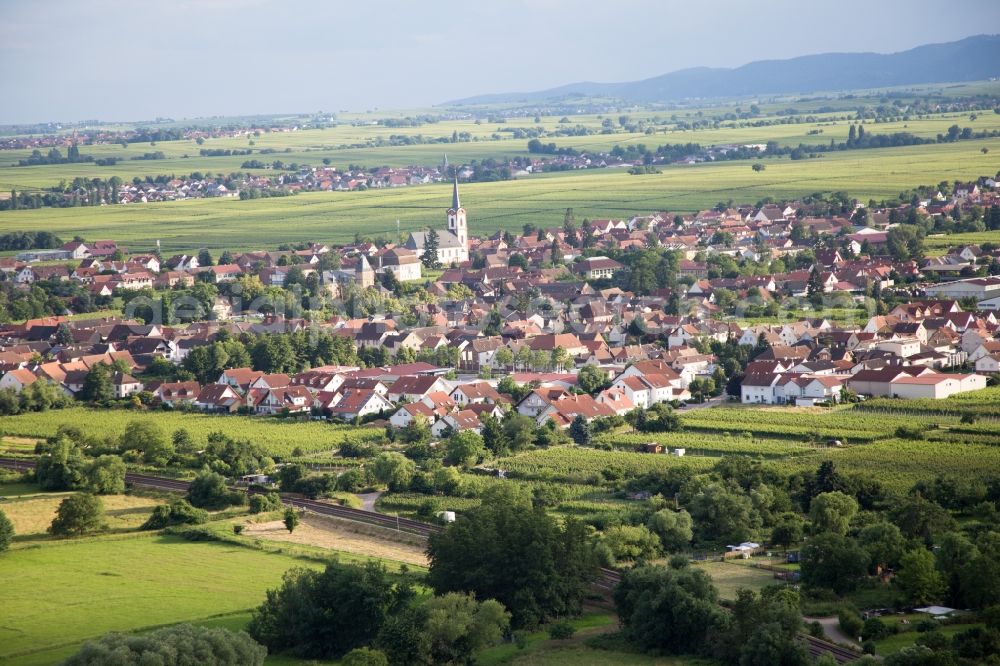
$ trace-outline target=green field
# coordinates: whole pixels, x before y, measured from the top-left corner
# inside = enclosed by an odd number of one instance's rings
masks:
[[[656,211],[690,212],[729,200],[752,204],[766,197],[780,199],[841,190],[862,200],[891,198],[915,186],[997,173],[1000,138],[884,149],[842,151],[807,160],[767,159],[765,172],[752,172],[749,161],[664,166],[661,173],[634,177],[617,168],[541,174],[511,181],[464,184],[463,195],[472,234],[486,234],[498,229],[517,230],[526,223],[552,226],[560,224],[566,207],[574,208],[577,219],[621,218]],[[450,196],[449,185],[440,184],[384,190],[306,193],[291,197],[247,201],[206,199],[120,206],[7,211],[0,213],[0,232],[46,229],[65,237],[112,238],[136,250],[151,250],[158,238],[165,252],[209,248],[251,249],[298,241],[347,242],[359,234],[393,237],[397,219],[404,231],[440,224]],[[526,155],[526,139],[490,139],[498,126],[476,125],[471,120],[443,122],[416,128],[353,127],[263,134],[254,148],[292,149],[253,158],[317,164],[326,156],[334,166],[438,164],[446,151],[450,161]],[[85,153],[101,156],[162,150],[169,159],[150,161],[124,161],[111,168],[86,163],[29,167],[6,166],[29,151],[0,151],[0,191],[52,186],[62,179],[167,174],[238,171],[245,157],[198,158],[194,141],[159,142],[155,147],[86,146]],[[843,140],[847,126],[840,112],[835,121],[730,127],[692,131],[669,130],[652,135],[619,133],[545,139],[583,150],[606,150],[616,144],[703,143],[823,143]],[[905,131],[932,137],[954,123],[980,131],[1000,129],[1000,115],[982,112],[974,122],[965,114],[939,114],[902,123],[869,124],[870,133]],[[455,131],[467,131],[484,140],[465,143],[353,148],[339,146],[397,134],[449,135]],[[207,141],[205,148],[247,148],[247,139],[220,139]],[[599,126],[598,116],[586,116],[572,121]],[[550,129],[557,126],[557,118],[545,117],[541,124]],[[529,119],[514,119],[509,126],[534,125]],[[996,231],[975,240],[1000,240]],[[805,133],[818,128],[825,132],[811,137]]]
[[[335,425],[311,421],[282,421],[278,419],[245,416],[153,411],[145,412],[96,410],[81,407],[0,417],[0,432],[9,435],[44,438],[53,435],[62,425],[77,427],[89,436],[119,438],[128,423],[134,420],[150,420],[159,425],[168,437],[178,428],[185,428],[197,442],[205,442],[210,433],[220,431],[233,439],[245,439],[262,446],[273,456],[289,457],[295,448],[300,448],[305,452],[330,451],[348,439],[356,441],[366,441],[379,438],[384,434],[379,430]]]
[[[4,581],[4,602],[0,606],[0,662],[22,665],[48,664],[73,652],[77,643],[113,630],[135,630],[246,611],[263,601],[265,589],[276,586],[287,569],[297,566],[319,566],[290,556],[220,543],[190,542],[174,537],[145,534],[125,538],[85,540],[16,549],[0,557],[0,576]]]
[[[709,574],[718,590],[720,599],[729,600],[735,599],[737,590],[742,589],[759,590],[764,587],[776,583],[771,572],[746,565],[730,562],[715,561],[711,562],[697,563],[693,565]]]

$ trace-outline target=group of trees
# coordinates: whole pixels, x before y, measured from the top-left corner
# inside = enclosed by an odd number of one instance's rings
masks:
[[[625,636],[634,644],[645,651],[674,654],[697,654],[747,666],[808,665],[811,661],[804,647],[796,638],[802,625],[798,593],[778,586],[766,588],[759,594],[744,589],[739,592],[730,614],[719,605],[718,593],[710,578],[704,571],[690,567],[685,558],[677,558],[669,567],[645,565],[627,571],[613,594]]]
[[[269,591],[265,602],[254,613],[248,629],[250,635],[274,652],[286,652],[302,658],[344,658],[344,664],[468,664],[475,651],[496,643],[507,631],[510,616],[501,604],[493,600],[478,601],[469,594],[444,594],[419,602],[405,569],[401,576],[391,577],[382,564],[372,561],[364,565],[331,563],[323,572],[298,569],[287,572],[280,588]]]
[[[58,409],[71,404],[72,400],[63,389],[53,382],[43,379],[38,379],[18,392],[12,388],[0,389],[0,415],[13,415],[24,412],[41,412],[51,409]]]
[[[475,652],[498,642],[511,629],[528,628],[579,612],[598,563],[589,536],[580,523],[555,521],[527,495],[511,487],[498,487],[485,494],[482,506],[465,512],[442,532],[432,536],[428,549],[431,564],[426,581],[436,595],[426,600],[417,599],[405,570],[401,576],[390,576],[382,565],[372,561],[364,566],[330,563],[325,571],[293,570],[287,574],[281,587],[268,592],[267,601],[255,611],[248,632],[273,651],[309,658],[344,658],[346,663],[430,664],[468,664]]]
[[[55,435],[35,448],[39,456],[34,474],[41,490],[50,491],[81,490],[98,494],[115,494],[123,492],[125,487],[125,464],[118,455],[100,455],[89,459],[84,456],[82,443],[89,441],[77,429],[62,426]]]

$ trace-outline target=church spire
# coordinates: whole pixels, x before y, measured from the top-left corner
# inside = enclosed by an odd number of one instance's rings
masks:
[[[459,198],[458,183],[457,174],[454,179],[453,192],[452,209],[457,211],[461,207]]]

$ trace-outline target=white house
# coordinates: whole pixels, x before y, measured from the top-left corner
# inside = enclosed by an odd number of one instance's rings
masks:
[[[987,380],[985,376],[975,374],[963,375],[939,374],[932,374],[916,377],[899,377],[891,382],[891,396],[908,399],[922,398],[935,399],[943,399],[959,393],[981,389],[986,387]]]

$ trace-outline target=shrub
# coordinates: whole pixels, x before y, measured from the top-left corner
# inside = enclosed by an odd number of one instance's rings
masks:
[[[8,549],[14,535],[14,528],[12,522],[7,517],[4,512],[0,509],[0,553]]]
[[[244,494],[237,491],[230,491],[226,485],[224,477],[217,473],[205,471],[199,474],[190,484],[187,494],[187,499],[193,506],[210,510],[223,509],[231,505],[242,505],[245,500]]]
[[[79,535],[99,530],[103,527],[103,504],[98,496],[85,493],[78,493],[63,500],[58,507],[56,516],[49,528],[49,532],[54,535],[63,536]]]
[[[856,612],[847,610],[841,610],[838,614],[838,622],[841,629],[849,636],[853,638],[860,635],[864,627],[864,623],[860,617]]]
[[[889,636],[893,633],[892,628],[880,619],[876,617],[872,617],[865,620],[861,633],[861,637],[866,641],[876,641]]]
[[[139,529],[150,530],[162,529],[169,526],[187,524],[201,524],[207,521],[208,515],[206,511],[196,508],[186,501],[182,499],[174,501],[167,505],[162,505],[155,507],[150,517]]]
[[[383,652],[371,648],[361,647],[353,650],[346,654],[340,663],[344,666],[388,666],[388,659]]]
[[[552,623],[547,630],[551,639],[563,640],[571,638],[575,633],[577,629],[569,622],[564,620]]]
[[[181,624],[142,634],[128,634],[110,633],[97,639],[86,642],[78,652],[63,663],[67,666],[103,666],[107,664],[157,664],[163,666],[178,666],[197,663],[202,666],[261,666],[267,654],[266,649],[254,641],[244,632],[234,632],[220,628],[195,627],[189,624]]]
[[[250,496],[249,501],[249,509],[251,513],[256,514],[277,510],[281,508],[282,504],[280,496],[276,493],[271,492],[266,494],[255,494]]]

